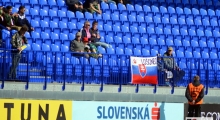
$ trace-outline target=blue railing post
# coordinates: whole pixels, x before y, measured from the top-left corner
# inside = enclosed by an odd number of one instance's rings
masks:
[[[136,87],[135,92],[138,93],[139,91],[139,84],[136,84]]]
[[[26,51],[27,63],[27,75],[26,80],[27,80],[25,88],[25,90],[28,90],[29,86],[29,77],[30,79],[29,72],[29,51]]]
[[[104,91],[103,90],[103,86],[104,80],[103,75],[104,71],[103,73],[104,69],[103,64],[104,56],[103,54],[102,60],[102,64],[100,70],[101,68],[101,81],[100,92]]]
[[[209,83],[208,85],[209,81],[209,76],[208,63],[208,59],[207,62],[207,66],[205,71],[206,73],[205,72],[206,76],[206,86],[205,95],[209,94],[208,93],[208,91]],[[203,61],[203,63],[204,63],[204,62]]]
[[[61,68],[63,69],[64,68],[63,72],[64,71],[63,77],[64,75],[63,79],[64,78],[62,89],[64,92],[65,88],[66,76],[66,66],[65,53],[64,54],[64,67]]]
[[[154,85],[153,93],[155,94],[157,91],[157,85]]]
[[[47,51],[46,54],[46,60],[45,73],[45,79],[43,89],[44,90],[48,89],[47,88]]]
[[[81,91],[84,91],[85,82],[84,84],[85,81],[84,72],[85,72],[84,69],[84,60],[81,61],[83,61],[82,66],[82,82]],[[85,53],[84,54],[85,56]]]
[[[4,87],[4,83],[7,78],[5,77],[7,77],[6,72],[7,71],[6,64],[6,46],[4,50],[3,48],[4,51],[3,54],[2,58],[3,56],[3,70],[2,68],[3,72],[3,77],[1,87],[2,90]],[[9,66],[10,66],[10,65],[9,64]]]

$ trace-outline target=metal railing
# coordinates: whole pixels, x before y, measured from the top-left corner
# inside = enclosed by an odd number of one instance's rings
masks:
[[[26,82],[25,90],[27,90],[30,82],[43,83],[43,89],[46,90],[49,83],[57,82],[62,84],[62,90],[65,90],[66,83],[77,83],[82,85],[81,90],[82,92],[85,88],[85,84],[100,84],[100,92],[102,92],[105,84],[119,85],[118,92],[122,92],[122,85],[131,85],[131,77],[130,56],[126,55],[105,54],[100,58],[96,59],[91,57],[87,59],[83,56],[83,52],[81,56],[73,56],[73,53],[69,52],[38,51],[23,51],[20,62],[17,68],[17,78],[19,81]],[[177,63],[181,63],[181,68],[185,71],[185,75],[182,80],[176,81],[173,79],[176,75],[174,72],[173,76],[170,80],[176,82],[172,82],[171,93],[172,94],[174,93],[175,83],[178,86],[186,86],[192,79],[194,75],[199,75],[201,78],[201,82],[205,85],[206,89],[206,95],[208,92],[208,87],[220,87],[219,61],[220,60],[214,59],[205,59],[183,58],[175,58]],[[0,71],[1,89],[5,88],[4,87],[5,81],[16,81],[12,78],[9,78],[9,74],[12,63],[12,58],[14,54],[9,50],[2,49],[0,53]],[[154,86],[153,92],[156,93],[156,89],[161,86],[165,86],[165,81],[166,77],[164,71],[158,70],[158,85],[135,85],[136,87],[135,92],[138,92],[140,86]],[[174,71],[167,69],[169,71]]]

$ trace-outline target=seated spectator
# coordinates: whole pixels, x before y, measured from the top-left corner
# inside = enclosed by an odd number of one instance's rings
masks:
[[[3,14],[4,19],[3,24],[8,30],[14,29],[19,31],[21,28],[21,27],[15,25],[16,17],[18,17],[18,14],[16,13],[12,14],[12,6],[7,6],[6,9],[4,16]]]
[[[98,48],[97,50],[96,46],[91,43],[89,45],[89,41],[88,38],[84,37],[83,40],[85,47],[85,52],[92,53],[88,55],[95,58],[103,57],[101,56],[103,55],[98,53]]]
[[[103,0],[101,1],[109,4],[112,3],[116,4],[116,2],[112,0]]]
[[[34,30],[33,26],[32,28],[30,22],[26,19],[25,14],[25,7],[24,6],[20,6],[19,9],[18,13],[18,17],[16,19],[16,24],[15,22],[16,26],[21,26],[25,25],[28,26],[29,30],[32,31]]]
[[[100,0],[90,0],[89,5],[89,9],[88,7],[89,12],[93,13],[97,12],[95,13],[102,14],[102,12],[100,8]]]
[[[176,62],[174,58],[173,57],[173,53],[172,55],[173,51],[173,48],[171,47],[169,47],[167,51],[167,52],[164,53],[164,57],[171,57],[169,58],[164,58],[164,68],[168,70],[169,71],[171,71],[174,77],[173,76],[173,81],[172,81],[168,81],[172,83],[173,82],[173,83],[178,81],[182,79],[184,77],[185,73],[182,69],[181,71],[179,67],[178,67]],[[168,82],[167,80],[166,82]]]
[[[108,44],[103,42],[100,42],[101,37],[100,36],[99,31],[97,27],[98,27],[98,22],[96,21],[95,20],[92,24],[92,28],[90,29],[91,33],[91,40],[92,44],[96,45],[94,46],[99,46],[99,45],[104,47],[107,48],[111,47],[112,46]]]
[[[84,13],[84,12],[88,11],[87,10],[83,8],[83,4],[78,0],[67,0],[67,5],[69,10],[73,12],[79,11]]]
[[[4,11],[3,12],[3,7],[1,5],[0,10],[0,25],[3,25],[3,19],[4,21],[3,17]]]
[[[84,25],[82,29],[81,30],[82,38],[87,37],[90,43],[91,39],[91,36],[90,23],[91,22],[87,21],[83,23],[85,24]]]
[[[85,46],[84,44],[81,40],[81,33],[79,32],[76,33],[76,38],[75,39],[71,41],[70,48],[71,51],[74,52],[79,52],[77,53],[73,53],[73,56],[84,56],[84,53],[83,55]],[[89,57],[87,54],[86,57]]]

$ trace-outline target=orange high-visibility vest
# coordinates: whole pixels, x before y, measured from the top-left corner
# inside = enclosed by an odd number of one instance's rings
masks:
[[[201,84],[198,86],[196,87],[192,85],[194,84],[190,83],[189,86],[190,95],[194,101],[195,100],[198,98],[198,97],[204,86]],[[203,99],[198,102],[194,104],[196,105],[201,104],[203,103]],[[187,102],[191,105],[193,105],[193,102]]]

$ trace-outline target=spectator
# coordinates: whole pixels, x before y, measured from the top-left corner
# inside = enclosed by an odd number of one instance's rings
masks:
[[[3,19],[4,21],[3,15],[4,13],[2,5],[0,8],[0,25],[3,25]]]
[[[112,3],[116,4],[116,2],[112,0],[103,0],[101,1],[109,4]]]
[[[173,56],[173,48],[171,47],[169,47],[167,51],[167,52],[164,53],[164,57],[168,57],[166,58],[164,58],[164,68],[167,69],[167,70],[173,72],[171,73],[175,75],[174,76],[173,80],[175,80],[175,82],[176,82],[181,79],[182,79],[185,74],[185,72],[181,70],[180,69],[177,65],[177,64],[174,59]]]
[[[170,86],[169,79],[173,77],[172,74],[172,72],[170,71],[166,71],[168,70],[164,69],[164,63],[162,59],[161,60],[161,55],[159,54],[157,54],[157,63],[158,73],[160,74],[158,74],[160,78],[163,77],[161,78],[165,80],[165,84],[166,86]]]
[[[12,65],[10,69],[9,75],[9,79],[16,79],[16,70],[18,65],[21,58],[21,53],[24,48],[25,44],[28,44],[28,42],[24,35],[26,35],[24,34],[28,31],[28,27],[25,25],[23,26],[22,26],[20,30],[12,36],[11,42],[12,46]]]
[[[90,23],[91,22],[88,21],[84,22],[84,25],[82,29],[81,30],[82,38],[84,38],[84,37],[88,38],[89,42],[91,41],[91,36]]]
[[[201,104],[203,104],[204,92],[204,85],[201,84],[199,80],[200,80],[200,77],[196,75],[195,77],[194,75],[193,82],[188,85],[185,92],[185,97],[187,98],[189,107],[188,108],[188,113],[187,117],[201,117]]]
[[[104,47],[107,48],[111,47],[112,46],[108,44],[103,42],[100,42],[101,37],[100,36],[98,28],[97,30],[98,24],[97,20],[96,22],[95,20],[92,24],[92,28],[90,29],[91,33],[91,41],[95,46],[99,46],[99,45]]]
[[[79,52],[77,53],[73,53],[73,56],[83,56],[85,55],[83,55],[85,46],[83,42],[81,40],[81,33],[79,32],[76,33],[76,38],[75,39],[71,41],[70,48],[71,51],[74,52]],[[87,53],[85,56],[87,57],[89,57]]]
[[[100,0],[90,0],[89,5],[89,6],[88,10],[92,13],[98,12],[96,13],[101,14],[102,14],[102,12],[100,8]]]
[[[83,8],[83,4],[78,0],[67,0],[67,5],[70,11],[74,12],[78,11],[83,12],[83,13],[87,11],[87,10]]]
[[[8,30],[15,29],[19,31],[21,28],[21,27],[15,25],[16,17],[18,17],[18,14],[16,13],[12,14],[12,6],[7,6],[6,9],[4,16],[4,22],[3,23],[5,24],[3,24]]]
[[[17,19],[15,24],[18,26],[23,26],[24,25],[28,26],[29,30],[32,31],[34,30],[33,26],[32,28],[31,25],[27,19],[26,20],[25,13],[25,7],[24,6],[20,6],[19,9],[18,13],[18,17],[15,19]]]
[[[102,56],[102,55],[98,53],[98,48],[97,50],[96,46],[91,43],[89,45],[89,41],[88,38],[84,37],[83,40],[85,47],[85,52],[92,53],[88,55],[95,58],[103,57]]]

